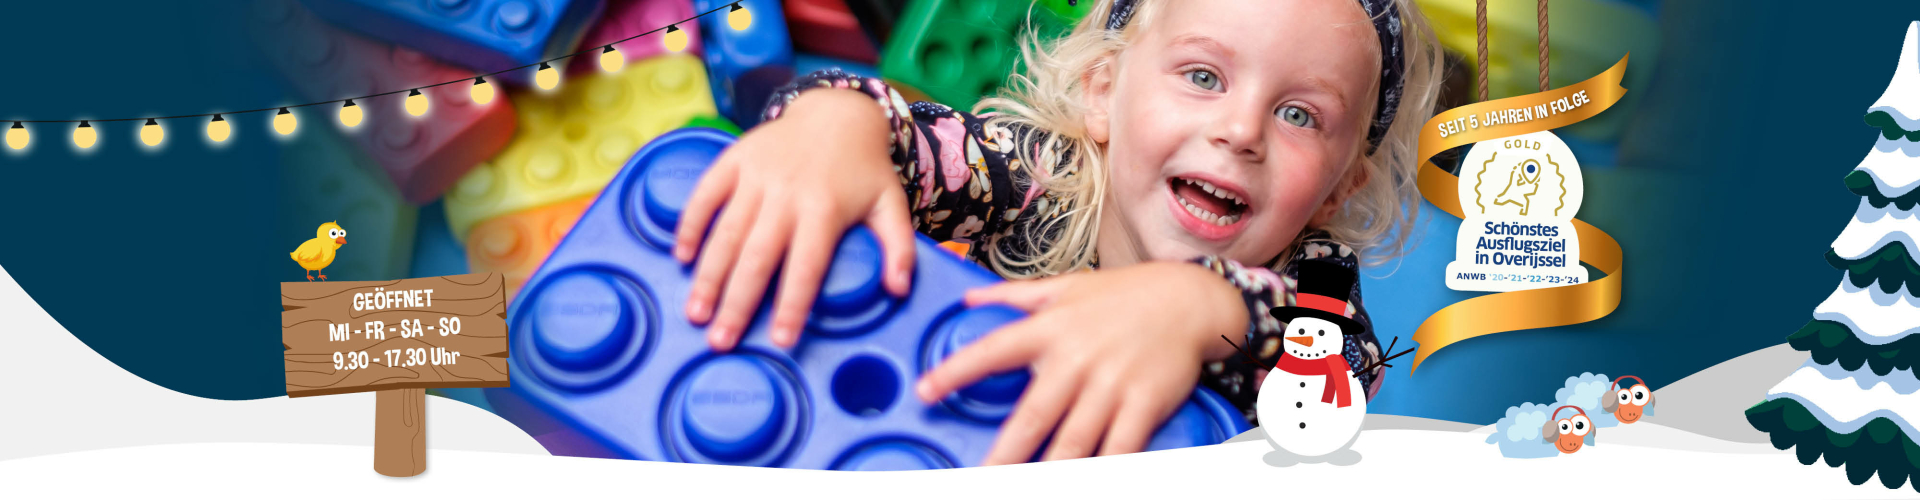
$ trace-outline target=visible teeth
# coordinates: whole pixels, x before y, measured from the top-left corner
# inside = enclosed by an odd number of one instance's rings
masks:
[[[1235,223],[1240,219],[1240,215],[1219,215],[1194,205],[1184,198],[1178,198],[1179,203],[1191,214],[1197,218],[1212,224],[1220,226],[1227,226]]]
[[[1244,205],[1244,201],[1234,195],[1229,191],[1218,187],[1204,180],[1190,179],[1182,179],[1183,181],[1200,188],[1204,191],[1210,194],[1228,201],[1232,203]]]

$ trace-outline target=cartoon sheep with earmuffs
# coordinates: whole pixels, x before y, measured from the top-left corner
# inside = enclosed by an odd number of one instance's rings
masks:
[[[1546,424],[1542,427],[1541,434],[1542,438],[1553,443],[1555,448],[1562,453],[1570,454],[1579,451],[1584,445],[1597,439],[1597,430],[1583,411],[1577,406],[1565,405],[1556,408]],[[1576,414],[1564,419],[1552,420],[1560,415],[1561,410],[1572,409]]]
[[[1588,373],[1568,378],[1564,387],[1556,392],[1556,401],[1550,405],[1525,404],[1507,409],[1506,416],[1495,423],[1495,432],[1486,442],[1499,445],[1502,455],[1511,458],[1543,458],[1572,453],[1596,444],[1597,428],[1634,423],[1651,413],[1654,398],[1652,392],[1638,376],[1624,376],[1610,381],[1605,375]],[[1622,385],[1628,378],[1636,383],[1626,386]]]
[[[1601,402],[1601,410],[1615,415],[1619,422],[1625,424],[1635,423],[1653,407],[1654,401],[1652,392],[1638,376],[1626,375],[1614,380],[1609,389],[1612,394],[1603,395]],[[1619,382],[1629,378],[1635,380],[1635,386],[1619,388]]]
[[[1542,439],[1552,442],[1558,451],[1569,454],[1579,451],[1585,444],[1593,442],[1597,435],[1597,429],[1581,408],[1572,404],[1557,407],[1549,418],[1550,422],[1544,425],[1541,432]],[[1622,424],[1636,423],[1654,403],[1652,393],[1638,376],[1627,375],[1616,379],[1608,385],[1608,391],[1599,397],[1601,410],[1612,415]],[[1564,419],[1555,420],[1564,409],[1572,409],[1576,414]],[[1620,381],[1633,378],[1637,384],[1627,388],[1619,388]]]

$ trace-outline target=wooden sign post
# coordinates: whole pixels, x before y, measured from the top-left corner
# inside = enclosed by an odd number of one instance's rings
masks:
[[[425,388],[502,387],[509,385],[505,291],[500,273],[488,273],[374,282],[282,282],[283,338],[287,392],[290,398],[377,390],[375,414],[375,471],[386,476],[405,477],[417,475],[425,471]]]

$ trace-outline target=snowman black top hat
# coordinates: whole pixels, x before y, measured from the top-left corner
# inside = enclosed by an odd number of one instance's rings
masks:
[[[1341,327],[1343,334],[1354,335],[1362,330],[1362,325],[1347,315],[1349,301],[1357,276],[1355,271],[1336,263],[1306,259],[1298,265],[1298,286],[1295,306],[1284,306],[1272,308],[1269,314],[1281,322],[1289,322],[1300,317],[1311,317],[1327,320]]]

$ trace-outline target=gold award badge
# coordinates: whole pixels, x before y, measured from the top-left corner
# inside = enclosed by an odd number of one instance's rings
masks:
[[[1588,282],[1588,271],[1580,265],[1579,239],[1571,222],[1585,196],[1579,164],[1563,141],[1548,130],[1475,143],[1464,160],[1457,190],[1465,218],[1457,234],[1456,259],[1447,266],[1446,284],[1452,289],[1474,291],[1510,291],[1562,286]]]

